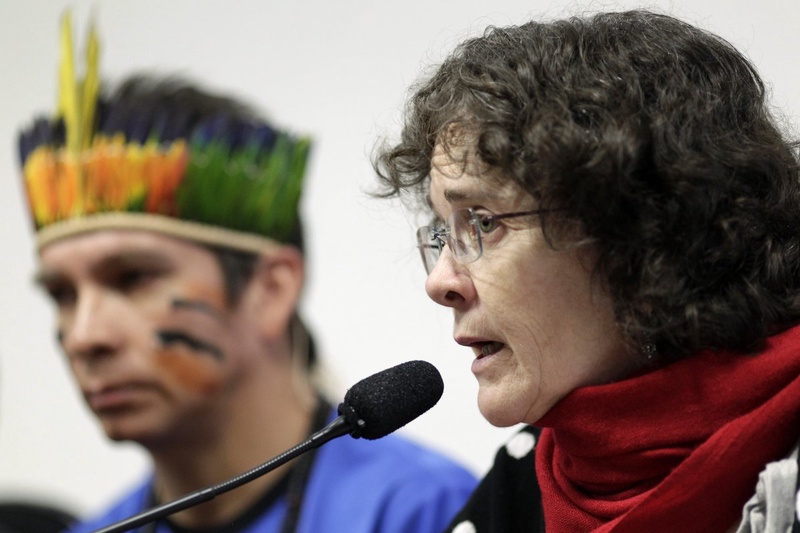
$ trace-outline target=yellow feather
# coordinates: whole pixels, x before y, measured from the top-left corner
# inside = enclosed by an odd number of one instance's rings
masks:
[[[86,54],[86,74],[83,83],[83,95],[81,103],[82,117],[80,129],[82,138],[80,145],[82,149],[88,148],[91,142],[94,127],[95,111],[100,84],[98,71],[99,51],[99,44],[94,24],[92,24],[89,33]]]
[[[71,19],[70,11],[66,11],[62,19],[61,44],[60,84],[59,93],[58,112],[64,118],[66,133],[66,145],[69,151],[75,153],[80,147],[79,121],[79,115],[72,40]]]

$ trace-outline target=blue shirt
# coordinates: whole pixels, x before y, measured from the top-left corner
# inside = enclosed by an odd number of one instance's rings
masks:
[[[299,533],[317,533],[323,531],[358,533],[441,532],[464,504],[478,482],[471,473],[444,456],[398,436],[390,435],[381,439],[370,441],[345,436],[329,442],[318,449],[306,488],[297,529]],[[87,533],[137,514],[150,506],[149,500],[151,481],[151,477],[135,488],[103,515],[75,527],[68,533]],[[286,512],[286,501],[283,495],[259,513],[241,529],[241,533],[278,533]],[[171,531],[167,524],[159,523],[156,532],[166,533]]]

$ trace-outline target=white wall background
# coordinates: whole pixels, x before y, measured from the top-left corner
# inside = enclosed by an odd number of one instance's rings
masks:
[[[519,0],[280,0],[150,0],[124,1],[0,0],[0,355],[0,497],[26,496],[59,502],[83,513],[98,510],[138,476],[147,465],[144,456],[132,446],[108,444],[77,396],[55,343],[51,309],[31,283],[35,260],[27,214],[23,208],[16,151],[16,132],[36,114],[52,111],[55,106],[58,26],[63,8],[72,6],[77,42],[81,47],[88,19],[93,13],[99,25],[104,76],[113,80],[139,69],[184,73],[216,89],[232,92],[259,105],[278,123],[315,136],[316,143],[303,203],[309,238],[310,279],[304,305],[305,314],[320,343],[324,359],[335,369],[341,390],[365,376],[408,359],[427,358],[441,370],[447,387],[440,405],[401,431],[459,458],[480,474],[488,468],[496,448],[514,429],[494,429],[480,417],[475,403],[477,387],[469,370],[472,354],[451,341],[451,313],[437,307],[424,295],[423,274],[413,242],[414,219],[389,202],[372,199],[364,192],[375,184],[367,158],[378,134],[398,132],[399,111],[408,87],[425,67],[440,59],[455,43],[491,24],[504,25],[577,12],[640,6],[630,0],[614,3]],[[794,121],[800,112],[800,3],[788,0],[677,0],[646,5],[673,14],[725,36],[748,54],[771,85],[774,103]]]

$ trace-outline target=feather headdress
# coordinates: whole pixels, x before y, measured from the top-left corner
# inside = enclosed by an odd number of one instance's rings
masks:
[[[277,130],[234,101],[204,93],[188,85],[135,78],[110,97],[101,96],[98,70],[99,46],[95,30],[90,29],[86,51],[86,67],[83,79],[77,79],[69,12],[62,18],[58,110],[54,119],[39,119],[19,137],[20,158],[28,201],[40,248],[56,239],[99,229],[142,229],[158,231],[211,244],[259,252],[287,240],[297,224],[298,207],[311,140]]]

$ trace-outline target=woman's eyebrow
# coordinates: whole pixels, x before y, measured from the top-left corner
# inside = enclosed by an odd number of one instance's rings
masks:
[[[506,196],[495,190],[481,188],[480,190],[460,188],[448,188],[443,191],[443,196],[447,202],[452,203],[471,201],[479,201],[481,202],[502,200]]]

